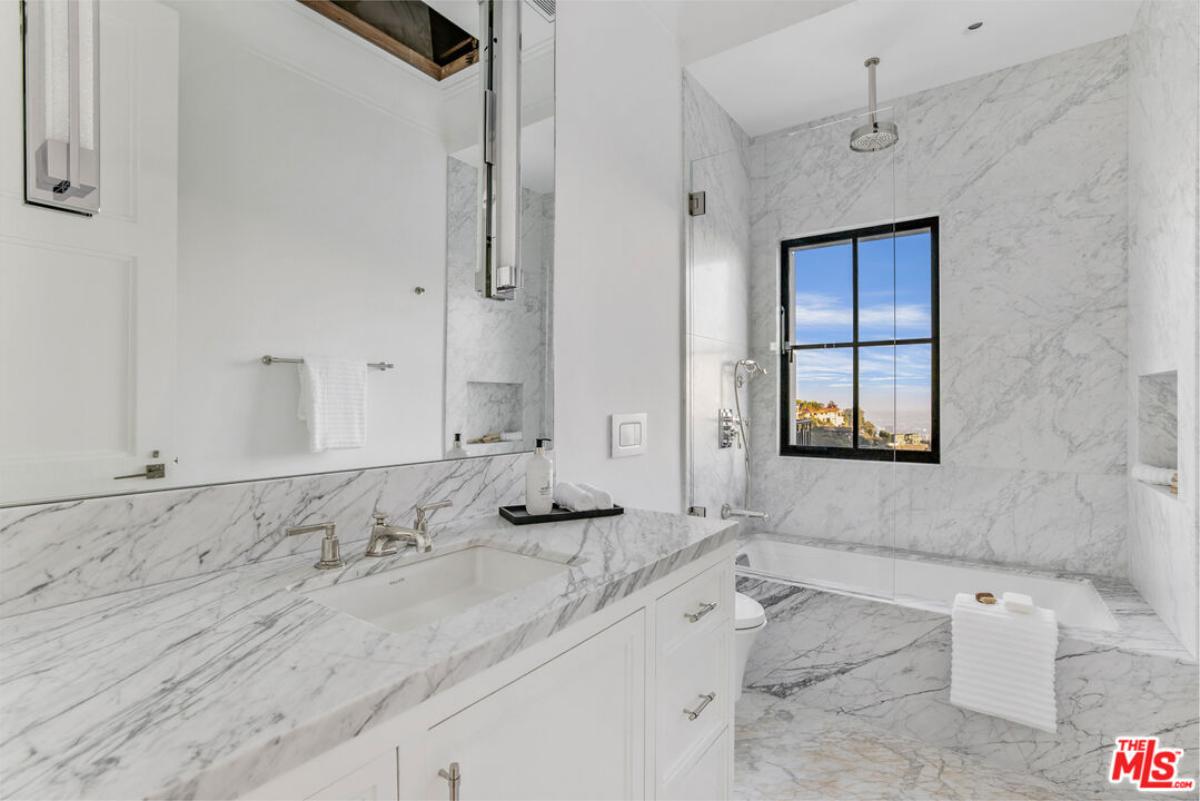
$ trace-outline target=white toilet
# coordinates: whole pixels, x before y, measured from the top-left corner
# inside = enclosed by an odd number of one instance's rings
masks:
[[[741,593],[735,593],[735,651],[736,685],[734,697],[735,702],[741,697],[744,674],[749,655],[758,635],[766,625],[766,618],[764,609],[757,601]]]

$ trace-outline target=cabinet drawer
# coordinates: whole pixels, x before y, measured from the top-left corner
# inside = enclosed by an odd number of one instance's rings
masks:
[[[729,798],[732,788],[732,754],[729,740],[732,735],[732,728],[726,727],[697,757],[680,766],[676,773],[667,778],[657,796],[660,801],[704,801]]]
[[[710,626],[718,620],[732,621],[733,587],[732,565],[718,564],[699,574],[660,598],[657,604],[656,623],[659,652],[664,653],[674,649],[686,637]]]
[[[730,661],[733,634],[732,625],[713,625],[695,636],[686,638],[674,652],[660,657],[657,681],[657,774],[662,780],[673,774],[682,760],[729,723],[731,698]]]

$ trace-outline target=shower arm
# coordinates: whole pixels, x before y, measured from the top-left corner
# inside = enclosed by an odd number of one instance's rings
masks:
[[[875,125],[877,120],[876,115],[877,102],[876,83],[876,65],[880,62],[876,56],[868,59],[863,63],[868,69],[868,123],[873,126]]]

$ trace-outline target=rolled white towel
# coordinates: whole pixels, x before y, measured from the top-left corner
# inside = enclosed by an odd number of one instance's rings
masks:
[[[559,482],[555,485],[554,500],[558,505],[573,511],[589,511],[596,508],[593,496],[587,491],[576,485],[569,482]]]
[[[594,508],[602,510],[612,509],[614,505],[612,495],[608,492],[598,488],[591,484],[580,482],[577,486],[591,495],[594,503]]]
[[[1163,468],[1139,463],[1133,467],[1131,473],[1133,478],[1144,483],[1160,485],[1171,485],[1177,472],[1174,468]]]

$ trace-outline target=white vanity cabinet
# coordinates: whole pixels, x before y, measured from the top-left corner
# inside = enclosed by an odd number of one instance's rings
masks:
[[[389,722],[383,723],[247,795],[254,798],[545,799],[725,799],[731,792],[733,752],[733,544],[688,565],[491,668],[440,693]],[[447,776],[455,763],[459,777],[454,788]]]
[[[457,761],[461,772],[457,797],[464,799],[527,799],[644,798],[645,612],[640,610],[546,664],[428,729],[400,751],[400,797],[407,799],[450,799],[448,780],[437,774]]]

